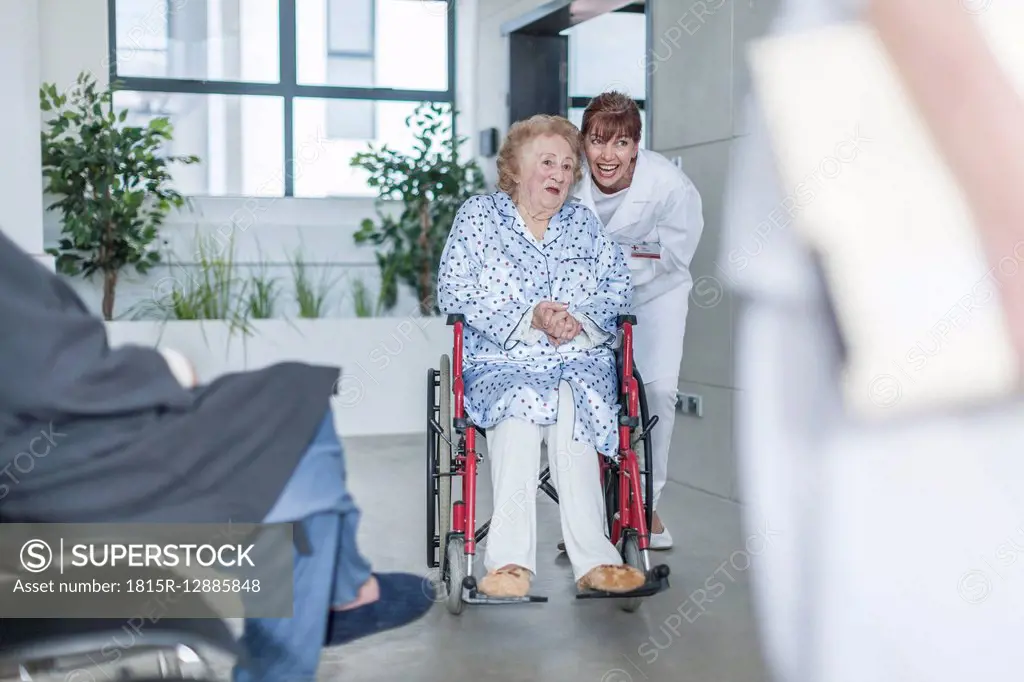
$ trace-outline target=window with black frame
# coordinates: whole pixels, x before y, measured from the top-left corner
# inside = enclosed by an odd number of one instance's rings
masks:
[[[363,171],[350,167],[351,158],[370,143],[410,151],[415,143],[404,120],[423,102],[454,103],[454,3],[447,0],[110,0],[111,79],[123,83],[114,104],[129,111],[130,121],[141,122],[156,116],[167,116],[174,126],[173,153],[199,155],[202,163],[175,169],[176,185],[188,195],[300,196],[374,196]]]

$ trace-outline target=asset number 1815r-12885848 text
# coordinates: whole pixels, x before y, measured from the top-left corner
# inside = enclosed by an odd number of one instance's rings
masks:
[[[126,591],[132,593],[202,593],[206,594],[215,593],[229,593],[250,592],[255,593],[260,591],[260,579],[232,579],[222,578],[218,579],[204,578],[163,578],[161,579],[134,579],[126,581]]]

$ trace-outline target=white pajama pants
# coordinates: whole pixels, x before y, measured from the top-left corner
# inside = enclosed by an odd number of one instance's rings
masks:
[[[576,581],[598,565],[623,563],[621,557],[606,535],[605,504],[600,482],[600,463],[593,445],[572,441],[575,407],[569,383],[562,381],[559,386],[557,419],[555,425],[543,426],[516,419],[506,419],[487,431],[487,443],[494,496],[494,511],[486,544],[485,568],[489,571],[511,564],[524,567],[536,574],[537,519],[536,514],[542,443],[547,442],[551,480],[558,493],[562,533]]]

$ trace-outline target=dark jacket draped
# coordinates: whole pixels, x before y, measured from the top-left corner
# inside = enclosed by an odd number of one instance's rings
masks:
[[[157,350],[141,346],[109,347],[104,321],[90,313],[71,287],[0,233],[0,520],[8,522],[260,522],[270,510],[328,410],[340,369],[284,362],[261,370],[229,374],[194,389],[182,388]]]

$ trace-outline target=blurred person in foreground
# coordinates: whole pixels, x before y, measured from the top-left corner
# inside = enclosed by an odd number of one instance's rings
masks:
[[[780,227],[760,242],[754,228],[785,203],[762,118],[755,101],[749,111],[753,131],[734,160],[721,263],[741,260],[726,257],[756,247],[762,250],[728,272],[742,307],[738,329],[737,436],[741,485],[747,524],[772,528],[773,544],[752,561],[752,584],[763,643],[772,678],[781,682],[994,680],[1024,666],[1024,651],[1018,643],[1024,599],[1024,573],[1016,560],[1024,544],[1024,404],[1018,400],[993,407],[873,427],[858,424],[843,413],[839,385],[843,354],[824,286],[809,251],[790,227]],[[873,27],[972,207],[988,260],[994,266],[1024,240],[1024,105],[988,50],[969,10],[985,4],[960,0],[792,0],[785,2],[773,32],[780,34],[848,20],[863,20]],[[1024,278],[996,270],[1002,303],[1018,354],[1024,358]]]
[[[0,231],[0,467],[10,472],[18,457],[41,432],[54,434],[54,445],[46,457],[35,457],[31,472],[8,484],[0,505],[0,520],[9,523],[296,523],[304,541],[295,549],[292,618],[246,620],[242,643],[247,656],[234,671],[236,682],[313,682],[322,649],[409,623],[425,614],[432,604],[419,575],[374,573],[356,543],[360,510],[347,489],[343,448],[335,432],[330,404],[339,376],[338,369],[291,362],[221,377],[202,386],[182,355],[139,346],[109,347],[104,322],[90,313],[68,284],[25,253]]]

